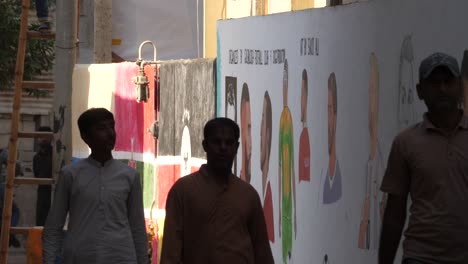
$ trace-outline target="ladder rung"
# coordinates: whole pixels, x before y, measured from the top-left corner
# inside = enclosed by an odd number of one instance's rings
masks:
[[[55,32],[44,32],[32,31],[28,31],[27,34],[28,39],[42,39],[51,40],[55,40]]]
[[[38,89],[42,89],[53,90],[55,87],[55,82],[45,81],[23,81],[22,84],[23,89],[26,88]]]
[[[55,181],[51,178],[42,178],[24,177],[16,177],[14,180],[14,184],[26,184],[45,185],[52,185],[54,182]]]
[[[10,233],[13,234],[18,234],[27,235],[29,234],[29,230],[33,228],[34,227],[10,227]]]
[[[18,133],[18,137],[23,138],[47,138],[52,139],[53,137],[53,132],[25,132],[21,131],[19,132]]]

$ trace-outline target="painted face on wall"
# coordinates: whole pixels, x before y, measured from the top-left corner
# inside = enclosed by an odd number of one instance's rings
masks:
[[[416,119],[413,105],[416,98],[416,93],[414,90],[415,86],[413,74],[413,68],[414,56],[413,51],[412,40],[411,36],[406,36],[403,41],[402,46],[400,52],[400,59],[398,81],[398,118],[400,130],[401,129],[405,128],[415,122],[416,122]]]
[[[261,149],[260,157],[261,155],[260,164],[262,172],[262,186],[263,190],[265,190],[266,180],[267,174],[268,176],[270,150],[269,152],[270,144],[269,139],[271,136],[271,131],[268,131],[267,124],[267,116],[268,114],[266,98],[265,97],[263,104],[262,119],[261,123],[260,144],[260,151]]]
[[[227,117],[231,117],[234,116],[233,109],[235,102],[234,92],[234,88],[232,83],[229,83],[227,88],[226,91],[226,115]],[[233,120],[235,119],[233,118],[232,118]]]
[[[242,172],[244,179],[248,182],[250,182],[251,164],[251,122],[250,103],[251,102],[247,101],[242,104],[243,111],[241,116],[242,138]]]
[[[260,164],[262,171],[265,169],[265,164],[267,161],[266,140],[267,135],[266,134],[266,103],[264,99],[263,105],[262,118],[261,122],[260,141],[260,151],[261,149],[260,156]]]
[[[307,75],[305,69],[304,72],[306,75],[306,79],[304,79],[304,74],[303,77],[301,87],[301,122],[305,124],[306,123],[307,115],[307,98],[308,94],[307,83]]]
[[[378,97],[379,82],[377,58],[373,52],[370,58],[370,68],[369,91],[369,122],[370,142],[370,146],[371,160],[374,156],[377,143],[378,121],[379,95]]]
[[[286,107],[288,106],[288,62],[286,58],[284,62],[283,77],[283,106]]]
[[[332,73],[329,78],[328,83],[328,150],[330,155],[332,151],[332,147],[333,149],[335,145],[336,123],[336,112],[337,108],[336,103],[336,82],[335,75],[336,74]]]
[[[270,154],[271,146],[272,124],[272,112],[271,99],[267,90],[264,95],[262,116],[260,134],[260,165],[262,172],[262,186],[264,193],[265,191],[267,178],[268,174],[269,166]]]

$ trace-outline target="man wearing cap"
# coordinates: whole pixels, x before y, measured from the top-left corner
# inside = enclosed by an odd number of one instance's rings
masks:
[[[393,263],[406,219],[408,195],[412,196],[408,226],[405,231],[405,238],[403,244],[403,264],[425,264],[468,263],[468,211],[465,207],[468,203],[468,120],[463,114],[461,105],[463,96],[459,67],[456,59],[443,53],[434,53],[422,61],[419,70],[419,83],[416,87],[418,96],[426,105],[428,110],[424,115],[424,120],[398,134],[394,140],[390,154],[385,175],[380,190],[389,194],[382,226],[379,254],[379,264]]]

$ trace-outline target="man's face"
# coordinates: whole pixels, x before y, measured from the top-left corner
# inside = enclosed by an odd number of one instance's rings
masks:
[[[250,104],[249,102],[245,102],[242,106],[244,110],[243,109],[243,114],[241,118],[242,138],[242,150],[243,158],[242,156],[243,162],[243,172],[246,176],[246,180],[249,181],[250,177],[251,167],[251,123]]]
[[[38,140],[38,145],[39,149],[38,152],[42,153],[46,153],[50,151],[51,149],[51,139],[47,138],[41,138],[39,139]]]
[[[113,119],[109,119],[100,121],[90,127],[87,133],[83,138],[84,140],[93,151],[100,152],[109,152],[113,150],[115,145],[116,140],[115,123]]]
[[[420,99],[423,99],[430,112],[441,112],[452,111],[458,109],[463,95],[460,78],[455,77],[448,68],[441,66],[433,70],[429,77],[421,81],[417,88]]]
[[[305,123],[306,122],[307,114],[307,91],[305,85],[306,87],[306,83],[303,79],[302,81],[301,92],[301,122]]]
[[[219,126],[214,130],[208,138],[204,139],[203,144],[204,149],[207,155],[207,160],[208,164],[214,168],[220,171],[231,171],[232,166],[239,144],[234,135],[232,128],[224,126]]]
[[[332,147],[333,147],[335,143],[336,121],[336,116],[334,112],[334,102],[332,93],[330,89],[329,88],[328,95],[328,140],[329,154],[331,153]]]

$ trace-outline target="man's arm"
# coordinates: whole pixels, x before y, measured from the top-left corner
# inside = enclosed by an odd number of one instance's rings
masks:
[[[160,263],[163,264],[182,264],[183,236],[183,208],[182,199],[179,195],[176,189],[177,182],[171,189],[168,194],[166,204],[166,214],[164,226],[162,249]]]
[[[138,263],[141,264],[148,264],[148,243],[147,239],[146,228],[143,205],[143,197],[140,178],[140,174],[136,173],[136,177],[132,184],[131,189],[127,202],[127,207],[128,217],[133,239]]]
[[[250,219],[248,225],[249,232],[251,239],[255,256],[255,263],[264,264],[274,264],[274,261],[271,250],[263,210],[260,199],[257,192],[254,190],[255,195],[253,203],[253,211]]]
[[[43,264],[54,264],[57,256],[59,255],[62,248],[63,234],[63,228],[69,208],[69,201],[72,182],[72,175],[67,172],[61,171],[55,191],[53,203],[48,215],[43,231],[42,239],[43,247]]]
[[[378,257],[379,261],[379,264],[393,264],[396,252],[398,248],[406,218],[407,199],[407,195],[405,196],[395,195],[389,194],[383,220],[380,242],[379,253]]]
[[[382,182],[381,189],[383,192],[388,193],[386,208],[384,214],[380,239],[379,256],[379,264],[393,264],[394,258],[399,245],[406,218],[407,198],[410,192],[411,178],[410,168],[407,161],[408,145],[405,141],[403,136],[399,135],[394,141],[391,149],[384,178]]]

